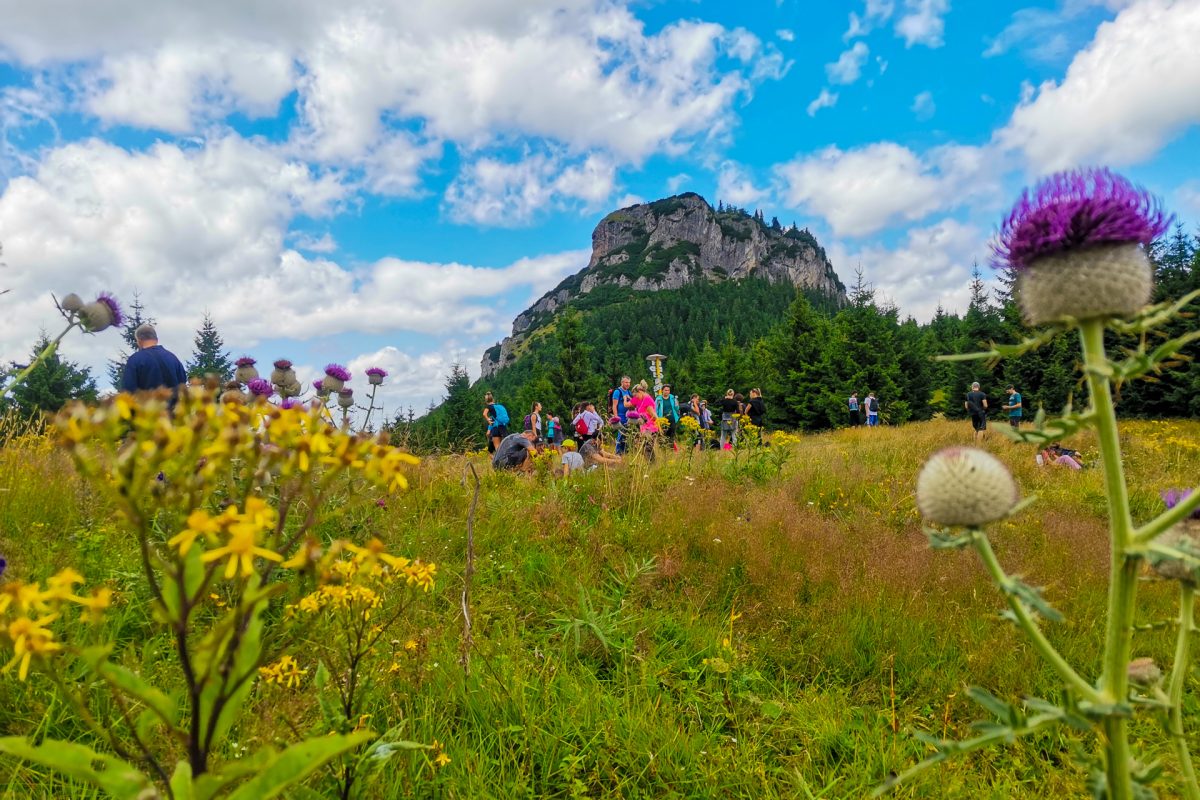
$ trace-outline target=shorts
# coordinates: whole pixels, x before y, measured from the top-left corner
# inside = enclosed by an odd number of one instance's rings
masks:
[[[1018,416],[1010,416],[1009,420],[1011,427],[1015,429],[1019,428],[1022,418]]]
[[[496,425],[489,430],[490,437],[504,439],[508,436],[508,431],[506,425]]]
[[[870,427],[878,426],[879,422],[879,418],[878,414],[870,414],[869,412],[867,419],[867,426]]]
[[[986,416],[979,414],[971,414],[971,420],[974,431],[982,431],[986,430],[987,424]]]

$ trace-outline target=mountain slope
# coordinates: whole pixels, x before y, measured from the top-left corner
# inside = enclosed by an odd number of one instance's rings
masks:
[[[790,296],[798,288],[836,304],[846,303],[845,289],[819,244],[808,231],[767,224],[762,217],[737,209],[714,209],[697,193],[684,194],[612,212],[599,223],[592,235],[593,247],[589,265],[557,286],[514,320],[511,335],[485,352],[481,364],[482,379],[489,380],[530,352],[539,332],[551,324],[556,314],[568,306],[587,312],[646,293],[670,292],[694,285],[723,284],[736,285],[747,279],[778,285]],[[720,292],[715,293],[716,303],[722,303]]]

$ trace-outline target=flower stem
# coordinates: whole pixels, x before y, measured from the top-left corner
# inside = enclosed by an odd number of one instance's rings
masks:
[[[18,385],[27,380],[31,373],[44,361],[53,355],[59,344],[68,333],[80,323],[72,321],[54,340],[50,341],[38,356],[6,385],[0,388],[0,398],[4,397]]]
[[[1181,582],[1179,624],[1174,661],[1172,665],[1168,694],[1170,702],[1169,719],[1169,728],[1177,753],[1180,764],[1182,793],[1186,800],[1200,800],[1200,789],[1183,728],[1182,713],[1182,700],[1187,677],[1190,671],[1190,639],[1193,634],[1194,620],[1195,586],[1186,582]]]
[[[1111,389],[1108,378],[1110,369],[1104,346],[1104,322],[1100,318],[1081,322],[1080,333],[1093,420],[1098,436],[1110,521],[1110,547],[1111,557],[1108,614],[1101,686],[1109,703],[1122,704],[1128,701],[1128,671],[1132,642],[1132,621],[1136,596],[1139,555],[1131,551],[1133,530]],[[1109,800],[1127,800],[1132,797],[1131,759],[1126,717],[1111,714],[1103,721],[1107,744],[1106,770]]]
[[[973,543],[994,581],[1004,593],[1007,602],[1019,625],[1040,655],[1050,664],[1069,687],[1085,700],[1098,704],[1103,701],[1102,695],[1077,673],[1049,641],[1029,612],[1011,590],[1012,581],[1000,564],[985,534],[977,529],[971,532]]]

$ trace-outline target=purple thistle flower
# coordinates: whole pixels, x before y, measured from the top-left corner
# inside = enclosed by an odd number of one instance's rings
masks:
[[[1165,503],[1168,509],[1171,509],[1191,496],[1192,489],[1185,490],[1171,489],[1161,493],[1161,496]],[[1189,517],[1200,520],[1200,508],[1196,508]]]
[[[125,319],[119,303],[113,295],[107,292],[101,292],[98,296],[96,302],[100,302],[107,305],[112,315],[113,320],[111,324],[114,326],[118,326],[122,325]]]
[[[235,365],[238,367],[244,367],[253,366],[256,364],[256,360],[254,358],[247,356],[243,356],[236,360]]]
[[[315,379],[312,385],[314,389],[318,392],[324,391],[322,379]]]
[[[253,396],[260,397],[269,397],[273,392],[273,388],[270,382],[265,379],[260,378],[249,381],[247,388]]]
[[[351,372],[344,367],[334,363],[330,363],[325,368],[325,374],[333,378],[344,381],[349,381],[351,378]]]
[[[372,367],[366,370],[366,375],[376,375],[380,377],[387,377],[389,373],[384,369],[380,367]]]
[[[299,406],[299,402],[295,398],[287,397],[282,400],[280,407],[283,410],[288,410]]]
[[[993,266],[1022,270],[1038,259],[1074,249],[1107,244],[1148,244],[1168,230],[1172,218],[1162,210],[1158,199],[1125,178],[1106,169],[1063,171],[1040,182],[1032,194],[1027,189],[1001,226],[997,241],[993,246]]]
[[[273,365],[276,369],[285,370],[292,368],[293,365],[291,361],[286,359],[280,359],[275,361]]]

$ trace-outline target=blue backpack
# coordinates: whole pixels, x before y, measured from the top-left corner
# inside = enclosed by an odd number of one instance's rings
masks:
[[[509,416],[505,407],[499,403],[494,403],[493,406],[495,419],[494,420],[494,425],[502,425],[506,427],[509,423]]]

